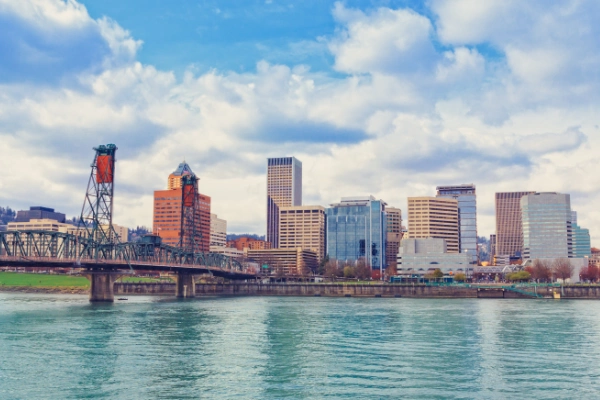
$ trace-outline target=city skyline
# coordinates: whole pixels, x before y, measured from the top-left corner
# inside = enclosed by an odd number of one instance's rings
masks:
[[[117,7],[114,1],[0,1],[0,18],[10,29],[10,40],[1,40],[0,81],[5,96],[0,101],[0,145],[1,157],[0,205],[21,209],[43,204],[70,215],[78,215],[87,174],[88,150],[98,143],[117,143],[121,148],[117,163],[115,222],[125,226],[152,225],[152,191],[182,158],[202,178],[200,191],[212,197],[212,211],[230,222],[230,232],[264,234],[265,159],[292,154],[303,162],[303,204],[327,205],[344,196],[372,195],[406,211],[406,197],[434,196],[436,185],[476,184],[478,235],[487,237],[495,231],[494,193],[531,190],[569,193],[582,226],[590,229],[593,244],[599,236],[600,213],[593,206],[600,198],[600,180],[593,173],[600,135],[596,110],[599,100],[597,25],[591,16],[598,14],[600,5],[592,1],[568,2],[568,8],[544,3],[485,2],[475,8],[462,1],[450,7],[447,1],[309,2],[291,7],[276,1],[236,8],[227,1],[216,8],[188,7],[193,3],[184,1],[167,9],[133,2]]]

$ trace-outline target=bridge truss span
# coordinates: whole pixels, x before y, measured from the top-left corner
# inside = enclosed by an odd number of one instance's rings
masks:
[[[159,243],[132,242],[111,244],[102,244],[88,238],[61,232],[37,231],[8,231],[0,233],[0,261],[5,265],[14,265],[36,267],[41,265],[106,270],[126,270],[131,268],[139,270],[186,270],[218,272],[221,276],[235,275],[241,278],[250,278],[253,274],[246,273],[242,265],[235,259],[216,253],[193,253],[187,252],[183,249]],[[105,254],[102,258],[95,257],[98,254]]]

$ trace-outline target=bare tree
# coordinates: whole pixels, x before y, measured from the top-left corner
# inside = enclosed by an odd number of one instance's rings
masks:
[[[325,264],[325,276],[331,278],[332,282],[336,279],[335,278],[341,275],[337,260],[328,260]]]
[[[548,262],[540,259],[536,259],[531,267],[525,270],[531,274],[531,278],[537,281],[542,282],[550,281],[552,277],[552,269]]]
[[[361,257],[357,260],[355,269],[355,273],[356,277],[360,280],[366,280],[371,278],[372,274],[371,270],[371,266],[369,264],[366,259]]]
[[[559,258],[561,259],[556,259],[553,263],[553,274],[556,279],[560,279],[564,282],[572,277],[575,268],[571,264],[569,260],[564,258]]]

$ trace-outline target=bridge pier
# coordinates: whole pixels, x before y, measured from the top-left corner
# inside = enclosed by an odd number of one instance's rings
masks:
[[[187,273],[178,273],[176,276],[176,298],[191,298],[195,297],[195,282],[194,275]]]
[[[89,301],[92,302],[114,302],[114,282],[123,274],[105,271],[88,271],[83,274],[91,283]]]

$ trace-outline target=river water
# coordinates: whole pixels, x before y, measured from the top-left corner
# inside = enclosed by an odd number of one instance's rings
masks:
[[[0,293],[0,399],[159,399],[202,398],[213,399],[397,399],[533,399],[600,398],[600,301],[434,299],[246,297],[232,298],[205,298],[181,301],[156,297],[135,297],[110,305],[89,305],[86,296]]]

